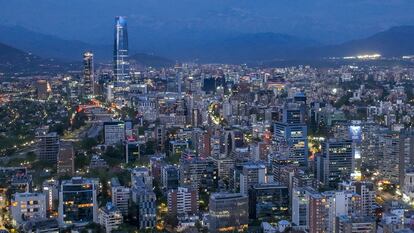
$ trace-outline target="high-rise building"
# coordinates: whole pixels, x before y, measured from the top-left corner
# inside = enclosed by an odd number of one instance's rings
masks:
[[[217,176],[217,169],[214,164],[214,162],[204,158],[200,157],[196,157],[192,158],[191,157],[185,158],[180,159],[180,167],[179,165],[180,170],[179,175],[180,173],[180,185],[185,186],[190,186],[194,188],[212,190],[214,190],[217,186],[218,177]]]
[[[48,98],[51,91],[51,87],[48,81],[46,80],[37,80],[35,84],[37,97],[40,99],[46,99]]]
[[[83,226],[89,224],[93,222],[98,224],[98,204],[97,199],[98,185],[98,181],[94,179],[88,179],[80,177],[74,177],[70,180],[62,180],[59,195],[59,221],[61,225],[68,225]]]
[[[308,215],[309,233],[315,233],[328,232],[328,226],[327,222],[329,217],[329,207],[326,202],[328,202],[327,201],[326,197],[317,192],[310,192],[312,193],[307,193],[307,197],[309,202],[308,213]]]
[[[35,136],[39,140],[38,145],[38,156],[39,160],[44,161],[56,162],[57,160],[58,155],[60,146],[59,136],[56,132],[53,132],[49,133],[40,133]]]
[[[252,187],[249,191],[249,215],[250,219],[256,219],[261,221],[274,222],[284,219],[288,219],[289,200],[289,196],[288,187],[280,185],[276,183],[269,183],[265,184],[259,184]]]
[[[156,219],[156,196],[153,190],[153,177],[149,173],[149,169],[143,167],[133,169],[131,173],[132,189],[132,200],[135,204],[135,208],[137,208],[137,221],[139,229],[146,229],[155,227]]]
[[[298,166],[297,161],[294,159],[293,159],[288,156],[284,155],[274,154],[273,156],[272,154],[272,159],[271,163],[273,176],[274,176],[274,180],[278,182],[283,182],[282,178],[282,170],[288,168],[288,167],[297,168]],[[288,183],[286,184],[285,182],[285,185],[288,185]]]
[[[398,169],[399,167],[399,183],[402,187],[404,185],[405,175],[407,170],[411,170],[412,171],[414,167],[414,129],[409,128],[411,129],[405,129],[400,133],[399,140],[399,159],[398,157],[399,164]]]
[[[114,47],[114,76],[116,81],[123,81],[128,80],[130,75],[129,72],[128,49],[128,41],[127,22],[126,17],[122,16],[117,16],[115,19]]]
[[[308,202],[308,224],[310,233],[329,232],[335,232],[335,227],[337,223],[337,217],[342,216],[356,217],[361,216],[361,199],[359,195],[349,190],[337,191],[331,191],[320,193],[310,189],[304,189],[304,203]],[[293,198],[293,212],[297,211],[295,200]],[[295,222],[299,219],[295,218]]]
[[[148,168],[144,167],[136,167],[138,168],[134,168],[131,172],[131,180],[133,188],[135,186],[144,185],[149,188],[152,189],[153,187],[153,180],[154,178],[150,175],[150,171]]]
[[[247,164],[243,165],[242,171],[240,175],[240,193],[247,195],[250,188],[251,189],[254,185],[266,183],[266,166],[262,164],[257,164],[251,163],[253,164]]]
[[[336,224],[336,217],[345,215],[346,216],[361,216],[361,199],[359,195],[351,191],[331,191],[322,193],[326,200],[326,207],[329,208],[328,213],[327,223],[326,224],[328,228],[328,232],[334,232]]]
[[[46,197],[46,205],[47,211],[51,212],[52,211],[57,211],[57,205],[56,201],[60,200],[59,199],[59,194],[58,196],[59,188],[59,181],[54,179],[52,179],[44,181],[42,186],[43,188],[43,193]]]
[[[123,186],[121,186],[118,179],[116,178],[112,178],[111,181],[111,196],[113,205],[124,215],[128,215],[129,201],[131,198],[131,192],[130,188]]]
[[[178,188],[179,182],[179,170],[176,166],[172,165],[162,166],[161,178],[162,176],[162,186],[164,190],[174,189]]]
[[[222,144],[224,148],[223,149],[224,154],[227,156],[229,156],[231,152],[233,152],[235,148],[235,132],[232,130],[226,130],[224,133],[223,143]]]
[[[66,142],[62,142],[60,148],[58,155],[58,159],[57,170],[58,175],[68,175],[73,176],[74,174],[74,157],[75,155],[73,147],[71,143]]]
[[[361,215],[364,216],[374,216],[375,212],[375,202],[376,192],[374,187],[374,183],[367,181],[353,181],[351,182],[343,182],[339,184],[339,189],[344,190],[348,190],[360,195],[361,199]]]
[[[209,208],[209,232],[215,233],[218,232],[234,232],[238,230],[240,231],[246,229],[248,225],[248,196],[238,193],[214,193],[210,195]]]
[[[95,85],[94,72],[94,68],[93,53],[89,52],[85,52],[83,55],[83,66],[84,64],[83,75],[82,85],[83,89],[82,91],[83,95],[83,98],[89,99],[93,97],[95,94]]]
[[[289,149],[289,157],[302,166],[307,166],[308,154],[308,145],[307,132],[307,128],[306,124],[296,123],[298,124],[278,122],[274,126],[274,136],[278,144],[286,144]]]
[[[219,158],[211,157],[211,161],[213,161],[215,165],[216,168],[217,166],[218,176],[222,181],[227,180],[227,182],[230,178],[232,174],[231,173],[234,168],[235,164],[235,160],[234,159],[230,157],[226,158]]]
[[[197,213],[198,213],[198,193],[196,189],[183,187],[178,187],[178,189],[173,189],[168,192],[168,211],[170,214],[177,215],[193,215]]]
[[[126,141],[125,144],[125,162],[128,163],[133,163],[139,159],[144,146],[144,142],[140,141]]]
[[[284,123],[291,124],[298,124],[305,123],[305,110],[299,104],[295,103],[286,103],[282,110],[282,120]]]
[[[42,193],[31,193],[25,192],[27,193],[18,193],[14,194],[11,204],[11,214],[13,218],[17,225],[29,220],[38,219],[42,219],[46,218],[46,196]]]
[[[156,221],[156,196],[153,190],[147,187],[143,184],[139,184],[132,188],[132,199],[136,206],[138,212],[137,217],[138,228],[143,229],[154,228]],[[138,182],[141,183],[142,181]]]
[[[309,206],[309,200],[307,194],[306,188],[296,188],[298,189],[293,189],[292,194],[291,209],[292,215],[292,223],[295,228],[295,229],[299,229],[304,230],[308,228],[309,224],[309,214],[308,210]]]
[[[115,145],[121,143],[125,140],[125,126],[124,122],[104,122],[104,141],[106,145]]]
[[[325,142],[322,146],[322,156],[317,159],[317,179],[321,182],[326,186],[336,187],[338,183],[344,180],[350,179],[354,164],[353,161],[353,153],[352,140],[348,140],[330,139]]]

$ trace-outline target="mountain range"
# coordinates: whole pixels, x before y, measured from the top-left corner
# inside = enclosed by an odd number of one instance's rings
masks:
[[[152,66],[156,67],[171,66],[177,61],[194,61],[202,63],[246,63],[255,64],[278,60],[317,60],[329,57],[353,56],[368,53],[378,53],[386,57],[396,57],[414,54],[414,26],[399,26],[375,34],[369,37],[334,45],[325,45],[310,39],[275,33],[250,33],[232,34],[225,38],[219,38],[215,40],[198,40],[192,43],[188,41],[184,43],[171,44],[168,49],[161,50],[157,48],[157,53],[152,53],[150,48],[140,48],[141,52],[137,51],[130,51],[132,62],[142,66]],[[91,45],[85,42],[61,39],[55,36],[41,34],[19,27],[10,27],[0,26],[0,71],[9,70],[16,70],[46,67],[44,65],[58,67],[67,64],[80,63],[83,52],[89,50],[94,52],[96,61],[111,62],[112,45]],[[172,59],[165,58],[165,54]]]

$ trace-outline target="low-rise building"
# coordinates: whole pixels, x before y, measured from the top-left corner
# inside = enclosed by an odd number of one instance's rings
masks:
[[[42,193],[30,193],[18,193],[14,194],[11,204],[11,213],[13,220],[16,225],[20,225],[26,221],[34,219],[42,219],[46,218],[46,196]]]
[[[106,232],[106,233],[110,233],[114,230],[118,229],[118,228],[123,222],[123,217],[121,211],[118,210],[113,204],[109,202],[109,203],[106,204],[106,206],[99,209],[98,214],[99,224],[105,228]]]

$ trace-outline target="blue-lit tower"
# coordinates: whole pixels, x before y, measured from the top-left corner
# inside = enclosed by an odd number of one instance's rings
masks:
[[[126,17],[122,16],[117,16],[115,19],[115,23],[114,46],[114,75],[116,81],[124,81],[128,80],[130,76],[129,72],[128,49],[128,39],[127,24]]]

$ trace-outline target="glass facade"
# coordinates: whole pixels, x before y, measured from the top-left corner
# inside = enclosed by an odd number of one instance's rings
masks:
[[[129,74],[128,48],[128,41],[127,22],[125,17],[121,16],[117,16],[115,19],[115,23],[114,46],[114,76],[117,81],[124,81],[128,79],[130,75]]]
[[[59,214],[61,215],[61,220],[63,224],[67,224],[84,225],[90,223],[95,222],[97,215],[97,206],[96,208],[97,200],[97,185],[91,180],[85,180],[76,178],[72,178],[72,180],[67,181],[63,181],[61,188],[61,197]]]

